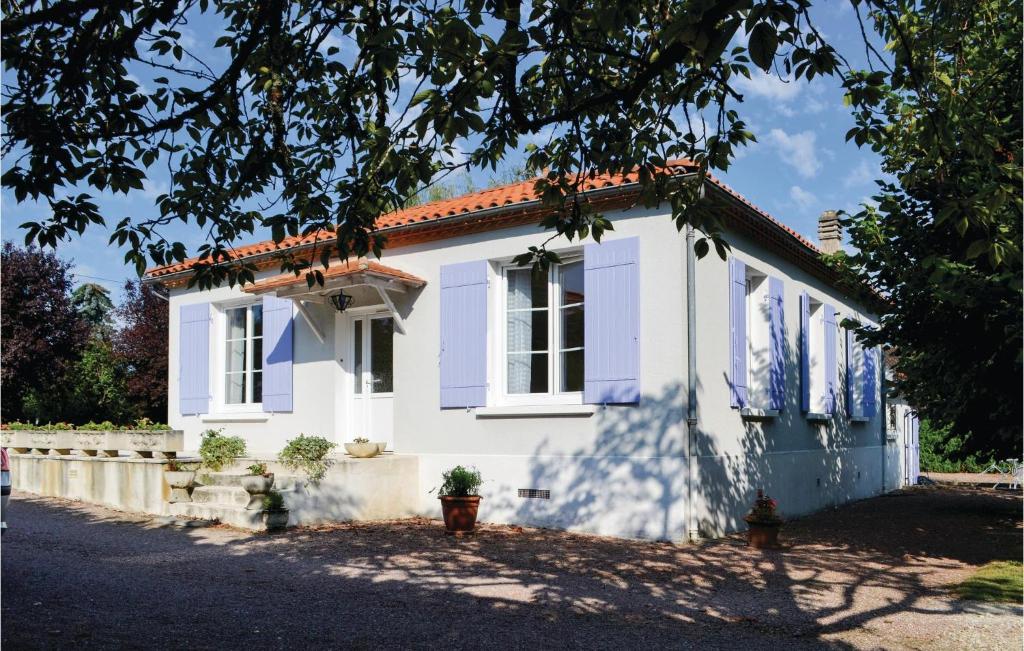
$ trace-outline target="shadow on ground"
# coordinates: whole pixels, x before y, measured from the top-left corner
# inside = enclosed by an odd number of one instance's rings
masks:
[[[538,529],[484,525],[476,536],[458,540],[444,535],[439,522],[424,519],[340,525],[258,537],[227,529],[159,529],[150,521],[93,507],[44,499],[18,499],[10,508],[11,531],[2,539],[3,645],[8,648],[125,647],[190,648],[453,647],[628,648],[647,647],[760,648],[783,645],[788,648],[902,647],[945,640],[952,647],[971,621],[970,607],[950,596],[948,586],[982,562],[1020,556],[1020,496],[958,489],[916,490],[870,500],[791,523],[786,530],[791,548],[764,553],[746,548],[738,536],[697,546],[627,541]],[[992,649],[1020,639],[1019,608],[995,618]]]

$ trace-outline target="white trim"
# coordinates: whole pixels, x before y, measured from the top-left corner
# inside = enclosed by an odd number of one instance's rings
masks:
[[[200,415],[200,421],[213,423],[224,422],[265,422],[270,419],[271,414],[267,412],[248,412],[228,413],[212,413]],[[251,405],[245,405],[247,408]]]
[[[597,411],[598,405],[582,404],[554,404],[550,405],[525,405],[482,407],[475,409],[475,417],[480,418],[499,418],[569,416],[589,417]]]
[[[325,344],[325,336],[322,328],[317,320],[308,309],[303,300],[297,299],[291,299],[297,310],[303,317],[321,344]]]

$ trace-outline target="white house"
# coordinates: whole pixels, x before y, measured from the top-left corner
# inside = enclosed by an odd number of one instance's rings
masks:
[[[170,298],[170,425],[186,432],[186,449],[197,449],[201,431],[215,427],[246,438],[250,451],[274,453],[300,432],[344,442],[358,436],[387,441],[391,451],[418,458],[422,500],[414,510],[436,516],[437,497],[429,493],[443,470],[457,464],[477,466],[484,476],[482,519],[672,540],[743,528],[742,518],[760,487],[779,500],[782,514],[792,516],[899,487],[903,473],[898,445],[887,445],[880,352],[864,348],[840,326],[844,318],[873,322],[870,309],[837,288],[816,247],[713,178],[704,180],[707,199],[725,225],[730,254],[694,259],[691,243],[662,209],[638,207],[636,178],[628,176],[593,179],[585,193],[615,225],[600,244],[567,242],[557,249],[563,262],[541,277],[510,262],[545,236],[536,226],[545,213],[529,180],[384,215],[378,225],[389,241],[382,261],[334,262],[325,273],[326,284],[308,289],[305,277],[279,274],[277,250],[310,251],[317,243],[303,237],[239,248],[236,255],[263,268],[253,285],[204,291],[185,288],[194,260],[149,271],[146,281],[167,286]],[[352,299],[344,313],[335,308],[339,294]]]

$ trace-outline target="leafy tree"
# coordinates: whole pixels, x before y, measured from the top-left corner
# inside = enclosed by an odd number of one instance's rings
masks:
[[[544,200],[561,215],[544,223],[556,235],[599,238],[610,225],[584,198],[566,202],[591,174],[639,168],[643,203],[667,202],[678,224],[691,223],[705,231],[724,250],[712,212],[692,210],[694,195],[679,192],[668,160],[687,156],[705,169],[727,167],[733,148],[754,138],[730,104],[742,100],[733,83],[753,67],[802,79],[836,71],[837,57],[809,22],[809,0],[751,0],[736,2],[632,0],[569,4],[466,0],[455,3],[358,0],[348,3],[215,0],[165,2],[66,0],[55,4],[5,3],[5,154],[17,153],[1,180],[18,198],[46,199],[53,216],[26,225],[28,240],[51,245],[104,219],[84,188],[126,193],[141,187],[156,162],[171,169],[171,190],[156,199],[156,216],[118,222],[112,240],[130,247],[126,258],[138,268],[185,259],[185,244],[166,237],[166,224],[191,222],[208,236],[197,252],[209,263],[225,258],[232,242],[266,225],[278,241],[290,234],[320,234],[343,254],[379,252],[385,241],[372,227],[379,214],[400,207],[413,192],[443,175],[473,168],[494,170],[509,153],[526,151],[529,173],[548,170],[538,186]],[[178,26],[191,21],[221,29],[211,57],[191,51]],[[205,287],[219,280],[252,281],[252,268],[206,266],[197,267],[194,281]],[[283,269],[302,269],[314,262],[284,255]],[[543,263],[554,258],[542,245],[532,259]],[[542,145],[520,140],[544,132]],[[324,261],[335,251],[327,245],[320,252]]]
[[[111,314],[114,307],[109,295],[109,290],[102,286],[94,283],[84,283],[75,289],[72,294],[72,305],[92,329],[94,333],[104,336],[108,336],[111,329]]]
[[[125,284],[124,299],[117,312],[122,326],[114,335],[113,344],[117,358],[124,367],[126,376],[126,398],[136,415],[159,422],[167,419],[168,339],[168,303],[156,295],[153,289],[136,282],[130,281]]]
[[[4,420],[29,419],[46,422],[64,420],[63,405],[66,394],[63,379],[77,361],[86,339],[87,327],[73,307],[70,298],[71,286],[70,263],[62,261],[54,254],[34,247],[20,248],[6,241],[2,250],[3,281],[0,285],[0,339],[3,343],[0,376],[2,383],[2,410]]]
[[[872,341],[896,347],[896,389],[923,413],[948,444],[945,449],[952,459],[1021,456],[1022,389],[1021,198],[1022,125],[1021,74],[1022,44],[1021,3],[1009,0],[926,0],[919,2],[867,2],[868,18],[892,55],[872,58],[878,69],[850,72],[845,81],[858,124],[847,136],[883,156],[883,170],[896,180],[878,184],[877,204],[843,220],[857,253],[835,261],[853,280],[885,297],[879,330],[869,334]]]
[[[88,340],[80,358],[68,374],[69,393],[64,411],[66,420],[78,423],[110,421],[116,423],[133,422],[139,415],[135,405],[129,400],[126,382],[126,372],[124,363],[115,356],[111,342],[104,336],[91,336]]]

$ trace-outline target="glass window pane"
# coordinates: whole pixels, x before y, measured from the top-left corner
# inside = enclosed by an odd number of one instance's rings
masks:
[[[228,342],[226,346],[226,371],[230,373],[233,372],[241,372],[246,370],[245,362],[246,348],[246,343],[245,339]]]
[[[263,342],[261,338],[253,339],[252,346],[252,367],[254,371],[258,371],[262,369],[263,355]]]
[[[508,379],[507,384],[509,394],[548,393],[548,353],[533,353],[531,354],[509,354],[507,364]]]
[[[561,373],[562,375],[561,386],[561,392],[574,392],[583,390],[584,366],[584,354],[583,350],[566,352],[561,353]]]
[[[253,393],[252,402],[257,403],[262,402],[262,372],[257,371],[252,374]]]
[[[548,347],[548,311],[524,311],[522,312],[510,312],[507,316],[507,351],[512,352],[546,351]]]
[[[230,340],[237,339],[243,339],[246,335],[246,308],[234,308],[226,311],[227,330],[226,339]]]
[[[354,393],[361,394],[363,387],[363,339],[362,320],[357,320],[353,322],[354,327],[353,334],[354,345],[353,366],[354,388]]]
[[[547,274],[543,272],[535,273],[530,269],[512,269],[507,272],[507,308],[512,309],[545,308],[548,304]]]
[[[231,373],[226,376],[226,398],[225,400],[227,404],[239,404],[245,402],[245,398],[246,386],[245,381],[246,375],[243,371],[242,373]]]
[[[583,262],[575,262],[559,266],[559,280],[561,296],[561,300],[560,305],[568,305],[576,303],[582,303],[584,299],[584,285]]]
[[[253,337],[262,337],[262,305],[254,305],[252,308],[253,330]]]
[[[371,377],[372,381],[371,388],[372,393],[389,393],[393,391],[393,318],[370,319],[370,347]]]
[[[584,343],[584,307],[581,305],[561,309],[561,349],[583,347]]]

